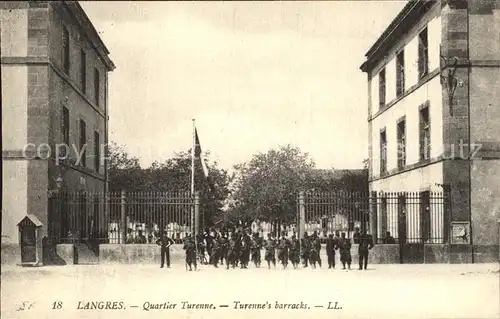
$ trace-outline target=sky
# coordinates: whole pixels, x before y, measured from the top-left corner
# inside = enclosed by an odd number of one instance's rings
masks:
[[[217,161],[220,167],[229,169],[234,165],[250,160],[253,154],[290,144],[309,154],[319,168],[360,168],[368,153],[367,106],[367,76],[358,69],[365,59],[365,53],[404,6],[404,1],[225,2],[81,2],[82,6],[104,41],[117,68],[109,76],[109,90],[110,140],[123,145],[130,154],[139,157],[143,166],[148,166],[154,161],[163,162],[178,152],[192,148],[192,118],[196,125],[202,149],[210,151],[212,159]]]

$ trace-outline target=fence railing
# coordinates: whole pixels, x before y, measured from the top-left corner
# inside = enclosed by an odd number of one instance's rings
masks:
[[[449,236],[450,214],[449,196],[443,192],[395,193],[360,193],[359,192],[301,192],[297,198],[297,217],[294,223],[277,223],[279,230],[270,223],[261,222],[258,226],[260,234],[266,236],[268,232],[277,235],[283,232],[301,237],[306,233],[316,232],[324,239],[330,234],[345,232],[348,238],[353,238],[356,232],[365,230],[372,235],[378,244],[405,243],[447,243]],[[199,229],[199,197],[194,197],[188,192],[115,192],[109,193],[63,192],[49,198],[49,238],[58,243],[91,242],[96,243],[155,243],[162,228],[175,242],[180,243],[189,233],[197,233]]]
[[[155,243],[162,228],[175,242],[180,242],[190,233],[194,232],[194,199],[189,192],[121,192],[101,193],[70,192],[57,194],[49,199],[49,237],[61,243],[88,241],[100,243]]]
[[[418,193],[412,192],[397,192],[391,193],[375,192],[367,193],[345,192],[317,192],[301,193],[298,198],[299,214],[302,208],[303,227],[302,232],[310,233],[315,231],[326,236],[328,234],[345,232],[348,238],[352,238],[356,232],[365,230],[373,236],[379,244],[386,243],[442,243],[447,242],[449,235],[450,204],[447,194],[443,192],[431,192],[427,191]]]

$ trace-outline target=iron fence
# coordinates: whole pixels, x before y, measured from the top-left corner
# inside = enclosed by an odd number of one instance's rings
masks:
[[[107,193],[67,192],[58,194],[49,198],[49,236],[53,242],[66,243],[84,242],[105,243],[123,243],[132,244],[155,243],[162,228],[175,242],[180,243],[188,234],[194,232],[194,200],[189,192],[113,192]]]
[[[366,193],[337,191],[339,192],[314,192],[302,193],[297,200],[299,207],[303,205],[303,231],[309,233],[316,232],[324,238],[329,234],[345,232],[348,238],[353,238],[354,234],[365,230],[373,236],[377,243],[382,244],[411,243],[446,243],[449,236],[449,226],[450,208],[447,194],[443,192],[398,192],[390,193],[376,192]]]
[[[301,237],[305,232],[309,233],[317,232],[324,240],[329,234],[345,232],[348,238],[353,238],[355,233],[365,230],[372,235],[378,244],[443,243],[449,241],[450,207],[447,194],[442,192],[396,193],[340,192],[310,192],[298,194],[297,203],[297,217],[294,223],[277,222],[273,223],[259,222],[255,226],[264,237],[271,232],[275,237],[284,232],[289,236],[295,233]],[[49,238],[56,243],[65,243],[86,242],[98,244],[105,243],[155,243],[162,228],[175,242],[180,243],[190,233],[197,232],[199,220],[196,220],[196,206],[200,203],[194,199],[189,192],[115,192],[109,193],[63,192],[49,198]]]

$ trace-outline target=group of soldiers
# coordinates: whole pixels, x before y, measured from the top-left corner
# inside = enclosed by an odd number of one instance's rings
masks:
[[[311,235],[305,234],[300,242],[294,233],[290,238],[286,238],[286,233],[282,233],[280,237],[276,238],[269,233],[266,240],[257,233],[252,233],[249,229],[243,230],[239,229],[233,231],[230,235],[226,232],[216,232],[212,235],[207,231],[194,236],[188,235],[184,242],[183,248],[186,254],[186,269],[197,268],[197,260],[204,264],[210,264],[217,268],[220,264],[225,265],[227,269],[239,267],[246,270],[251,262],[257,268],[261,268],[261,252],[264,248],[264,258],[269,269],[276,266],[277,260],[285,270],[290,262],[293,268],[298,268],[302,260],[303,267],[322,267],[321,252],[322,246],[320,237],[316,231]],[[351,240],[343,233],[336,232],[335,236],[331,233],[326,240],[326,252],[329,270],[335,268],[336,250],[340,252],[340,261],[344,269],[350,269],[352,261],[351,252]],[[359,269],[366,269],[368,261],[368,252],[374,246],[372,237],[365,232],[356,231],[353,236],[354,242],[358,244],[359,262]],[[168,247],[174,242],[164,235],[157,243],[162,247],[162,268],[166,258],[168,267],[170,262]]]

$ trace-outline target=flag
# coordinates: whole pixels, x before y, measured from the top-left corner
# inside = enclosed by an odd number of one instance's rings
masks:
[[[195,129],[195,137],[194,156],[194,160],[200,160],[203,171],[205,177],[208,178],[208,170],[204,159],[202,155],[202,151],[198,135],[196,128]]]

